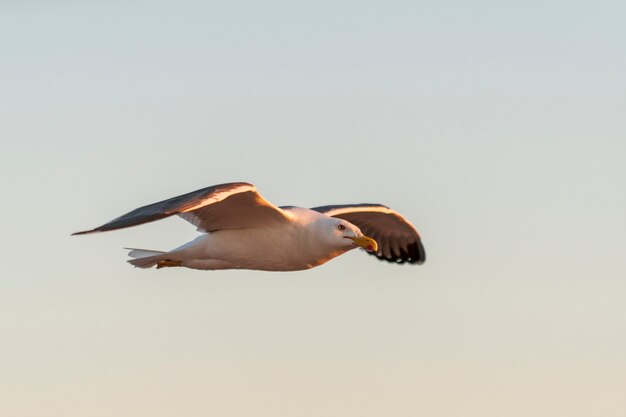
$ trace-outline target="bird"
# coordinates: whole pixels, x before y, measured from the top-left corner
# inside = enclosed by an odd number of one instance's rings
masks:
[[[131,227],[176,215],[194,225],[201,234],[193,240],[169,251],[163,251],[129,248],[129,263],[140,268],[186,267],[191,269],[210,270],[243,269],[269,271],[299,271],[316,267],[355,248],[361,248],[378,259],[398,264],[421,264],[427,259],[420,235],[412,224],[399,213],[382,204],[344,204],[305,208],[293,206],[275,206],[260,195],[254,185],[246,182],[233,182],[211,186],[135,209],[93,229],[77,232],[71,235],[82,235]]]

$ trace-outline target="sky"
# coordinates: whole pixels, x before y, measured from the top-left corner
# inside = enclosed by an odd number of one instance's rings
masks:
[[[184,2],[142,1],[66,2],[6,1],[0,5],[0,218],[2,265],[0,284],[0,414],[14,416],[311,416],[510,416],[549,415],[618,417],[626,414],[626,255],[626,168],[626,47],[625,4],[620,1],[482,1]],[[389,205],[413,222],[421,233],[428,257],[424,266],[390,265],[356,250],[310,271],[283,273],[248,271],[139,270],[127,265],[124,246],[168,250],[197,236],[194,228],[177,217],[113,233],[70,237],[71,232],[92,228],[134,208],[207,186],[230,181],[250,181],[273,204],[309,207],[330,204],[374,202]]]

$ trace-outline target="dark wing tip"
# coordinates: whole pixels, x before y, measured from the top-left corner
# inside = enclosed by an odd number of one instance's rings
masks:
[[[408,250],[409,258],[409,262],[418,264],[422,264],[426,261],[426,256],[424,247],[420,239],[416,240],[416,241],[409,245]]]
[[[75,232],[70,235],[72,236],[83,235],[88,234],[95,233],[100,231],[99,228],[94,229],[90,230]]]
[[[425,263],[426,259],[426,253],[423,245],[420,239],[416,244],[418,248],[418,252],[419,251],[417,263],[420,264],[421,264]]]
[[[387,257],[380,251],[376,253],[368,253],[375,256],[381,261],[384,261],[395,264],[406,264],[404,263],[422,265],[426,260],[426,255],[424,247],[420,239],[419,239],[409,244],[406,250],[401,248],[401,253],[398,254],[394,253],[389,257]]]
[[[108,225],[104,225],[93,229],[82,231],[72,233],[71,236],[81,235],[90,234],[106,231],[111,230],[107,227],[106,226]]]

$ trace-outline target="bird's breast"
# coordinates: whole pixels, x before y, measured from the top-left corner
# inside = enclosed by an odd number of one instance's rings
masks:
[[[308,269],[324,263],[346,251],[330,250],[309,237],[305,230],[291,227],[289,228],[268,228],[225,230],[208,233],[195,247],[201,251],[196,256],[223,261],[232,268],[243,269],[253,269],[275,271],[291,271]]]

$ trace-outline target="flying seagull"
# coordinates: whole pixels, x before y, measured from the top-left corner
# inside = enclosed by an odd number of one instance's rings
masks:
[[[193,224],[202,234],[194,240],[168,252],[129,248],[130,264],[142,268],[184,267],[203,270],[244,269],[275,271],[297,271],[318,266],[358,246],[381,260],[398,263],[422,264],[425,260],[425,252],[418,233],[411,223],[392,209],[379,204],[328,205],[309,209],[291,206],[277,207],[263,198],[251,183],[236,182],[212,186],[135,209],[95,229],[73,233],[77,235],[114,230],[138,225],[176,215]]]

